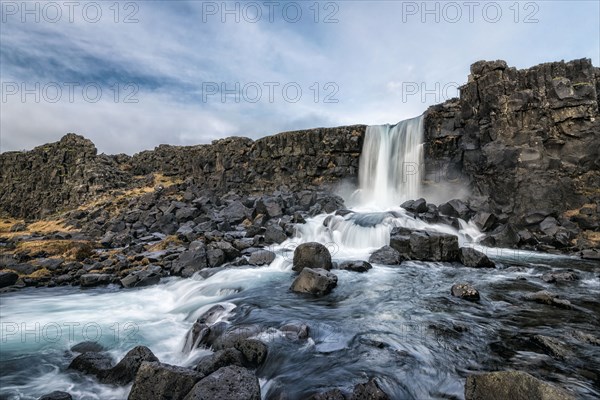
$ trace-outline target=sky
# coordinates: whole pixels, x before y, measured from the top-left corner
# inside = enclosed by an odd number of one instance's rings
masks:
[[[510,67],[525,68],[546,62],[587,58],[600,67],[600,1],[369,1],[111,1],[0,1],[0,151],[24,150],[59,139],[70,131],[92,139],[100,152],[133,154],[162,144],[185,145],[201,144],[229,136],[246,136],[254,139],[284,131],[355,124],[389,124],[422,114],[428,107],[458,95],[457,87],[466,82],[472,62],[505,59]]]

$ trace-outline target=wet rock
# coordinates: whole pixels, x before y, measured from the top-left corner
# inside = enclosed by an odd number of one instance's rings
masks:
[[[287,239],[287,235],[281,227],[277,225],[271,225],[266,228],[264,235],[266,245],[267,244],[277,244],[281,243]]]
[[[189,353],[192,349],[200,346],[201,345],[205,344],[211,332],[211,328],[207,325],[199,322],[195,322],[192,327],[187,333],[183,348],[183,353]]]
[[[19,275],[14,272],[10,271],[0,271],[0,288],[2,288],[14,285],[17,281],[18,280],[18,276]]]
[[[369,263],[389,265],[399,265],[404,259],[398,251],[389,246],[385,246],[375,251],[369,258]]]
[[[460,262],[464,265],[469,267],[480,268],[494,268],[495,264],[483,253],[479,251],[469,247],[460,248],[459,256]]]
[[[283,334],[286,338],[294,340],[300,340],[307,339],[309,335],[309,327],[305,324],[285,324],[279,329]]]
[[[576,330],[572,332],[571,333],[572,336],[579,341],[597,346],[600,346],[600,338],[588,333],[583,332],[578,330]]]
[[[266,250],[259,250],[252,253],[249,258],[248,263],[252,265],[260,266],[270,264],[276,258],[276,254],[270,251]]]
[[[368,271],[368,270],[372,269],[372,265],[368,262],[358,260],[360,261],[345,261],[337,264],[337,269],[363,273]]]
[[[467,283],[459,283],[452,286],[451,291],[452,296],[458,297],[470,301],[477,301],[480,299],[480,295],[478,291],[471,285]]]
[[[54,391],[52,392],[44,395],[39,398],[38,400],[72,400],[72,396],[68,393],[63,391]]]
[[[124,278],[120,280],[121,285],[126,288],[137,287],[142,287],[157,284],[160,282],[160,274],[163,269],[159,266],[145,266],[142,270],[134,272],[128,275]]]
[[[218,350],[228,348],[236,348],[240,342],[246,339],[256,335],[261,332],[261,327],[257,325],[239,325],[226,330],[219,335],[214,341],[210,342],[210,338],[207,339],[208,343],[212,345],[213,349]],[[210,328],[212,329],[214,326]]]
[[[110,274],[83,274],[80,278],[80,285],[83,287],[92,287],[102,285],[106,285],[111,283],[112,277]]]
[[[261,396],[259,383],[257,377],[250,371],[244,368],[237,366],[228,366],[220,369],[198,382],[184,399],[187,400],[221,400],[225,399],[232,400],[260,400]]]
[[[329,294],[337,285],[337,276],[324,269],[318,268],[307,268],[305,267],[292,284],[290,288],[292,291],[302,293],[307,293],[320,296]]]
[[[176,275],[180,275],[184,277],[191,277],[196,272],[208,267],[206,247],[202,241],[195,241],[190,244],[189,249],[181,253],[177,259],[173,261],[172,271]]]
[[[257,200],[255,207],[256,213],[266,215],[270,218],[278,218],[283,215],[283,211],[279,201],[275,198],[269,196],[265,196]]]
[[[101,379],[107,373],[109,369],[113,367],[113,361],[109,354],[98,352],[85,352],[76,357],[67,368],[87,374],[93,375]]]
[[[408,211],[419,214],[420,213],[424,213],[428,211],[426,200],[422,198],[420,198],[416,200],[409,200],[401,204],[400,206]]]
[[[466,203],[459,199],[455,199],[445,203],[441,204],[438,208],[441,213],[447,216],[458,218],[460,218],[466,221],[472,215],[472,211],[469,208]]]
[[[294,251],[293,264],[293,271],[300,272],[305,268],[323,269],[328,271],[332,268],[331,255],[328,249],[322,244],[314,242],[300,244]]]
[[[581,257],[584,259],[599,260],[600,262],[600,250],[596,249],[586,249],[581,252]]]
[[[235,348],[240,351],[243,356],[245,361],[244,366],[252,368],[256,368],[263,364],[267,357],[268,353],[268,349],[266,345],[262,342],[258,340],[254,339],[245,339],[236,343]]]
[[[219,266],[225,263],[226,258],[223,250],[216,248],[209,248],[206,253],[207,260],[209,268],[214,268]]]
[[[579,276],[575,272],[569,271],[563,271],[561,272],[550,272],[542,275],[542,280],[549,283],[566,282],[574,281],[579,280]]]
[[[366,399],[371,400],[390,400],[391,398],[380,388],[375,379],[370,379],[367,383],[361,384],[357,384],[354,388],[352,395],[350,396],[350,400],[362,400]]]
[[[430,231],[407,229],[409,228],[394,228],[391,233],[390,238],[390,246],[400,253],[400,255],[406,259],[410,259],[424,261],[454,261],[458,260],[458,237],[454,235]]]
[[[541,304],[552,305],[560,308],[567,309],[572,309],[572,305],[568,300],[564,299],[559,299],[557,295],[544,290],[533,293],[529,293],[524,295],[523,299],[527,301],[535,302]]]
[[[492,231],[486,238],[481,241],[481,244],[488,246],[497,247],[502,247],[511,248],[518,244],[521,238],[520,237],[517,230],[510,224],[504,224],[506,225],[501,225]]]
[[[314,394],[309,397],[308,400],[346,400],[346,397],[342,391],[338,389],[333,389],[326,392]]]
[[[131,383],[134,379],[140,367],[143,362],[159,362],[158,358],[154,355],[150,349],[144,346],[136,346],[128,352],[118,364],[112,368],[102,377],[101,382],[106,383],[120,385],[125,385]]]
[[[69,349],[73,352],[83,353],[90,352],[101,352],[105,350],[105,349],[102,345],[97,342],[93,341],[86,341],[76,344]]]
[[[218,319],[226,313],[226,309],[222,305],[218,304],[213,306],[197,318],[197,322],[210,325],[214,324]]]
[[[465,385],[465,400],[503,400],[507,399],[516,400],[574,400],[575,398],[565,391],[555,386],[540,380],[527,373],[518,371],[502,371],[468,376]]]
[[[482,232],[486,232],[492,229],[497,222],[497,217],[493,214],[483,211],[479,211],[470,219]]]
[[[180,400],[184,399],[197,382],[202,379],[204,375],[191,369],[171,365],[158,362],[143,362],[140,367],[136,375],[128,400],[138,400],[159,399]]]
[[[244,360],[242,353],[236,349],[232,348],[227,348],[229,349],[220,350],[199,360],[195,368],[195,370],[206,376],[211,374],[221,368],[232,365],[243,366]]]
[[[532,342],[539,347],[546,353],[557,359],[564,359],[568,357],[570,353],[566,347],[564,343],[554,338],[542,335],[534,335],[531,339]]]

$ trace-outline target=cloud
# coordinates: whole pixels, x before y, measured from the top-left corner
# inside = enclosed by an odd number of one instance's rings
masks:
[[[453,23],[444,3],[439,3],[438,15],[406,12],[411,4],[421,7],[422,2],[320,2],[318,11],[307,2],[284,2],[273,12],[263,7],[260,22],[250,23],[244,14],[236,24],[234,15],[207,15],[207,2],[152,2],[119,3],[118,17],[109,3],[102,3],[102,19],[92,24],[76,12],[73,22],[63,19],[59,23],[21,21],[20,15],[3,15],[0,50],[2,94],[0,151],[25,149],[59,138],[69,131],[83,134],[93,140],[101,152],[134,153],[163,143],[182,144],[207,143],[222,136],[239,135],[256,138],[280,131],[358,123],[372,124],[391,123],[421,114],[430,105],[445,99],[448,86],[465,82],[471,62],[481,59],[503,59],[520,68],[554,60],[590,57],[597,66],[600,58],[598,6],[596,2],[549,2],[537,3],[536,23],[523,22],[532,10],[519,3],[518,16],[503,2],[501,20],[493,22],[477,8],[470,23],[464,9],[461,19]],[[78,89],[90,84],[101,87],[102,99],[92,103],[79,92],[71,102],[66,93],[55,103],[45,101],[45,96],[15,94],[7,96],[6,89],[15,83],[30,88],[40,85],[40,93],[47,84],[78,83]],[[296,23],[288,22],[292,8],[284,15],[283,8],[293,3],[302,7],[302,18]],[[407,85],[420,88],[417,93],[407,94]],[[138,103],[125,103],[126,96],[131,94]],[[297,100],[293,93],[299,87],[302,93]],[[439,92],[423,96],[424,89]],[[256,87],[263,91],[257,101]],[[124,23],[126,17],[139,22]],[[339,22],[324,23],[325,18]],[[234,10],[234,1],[226,6]]]

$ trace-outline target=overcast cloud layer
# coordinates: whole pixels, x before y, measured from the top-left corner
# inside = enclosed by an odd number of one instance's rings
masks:
[[[327,126],[392,123],[421,114],[428,106],[457,95],[456,87],[466,81],[472,61],[504,59],[512,66],[523,68],[550,61],[589,58],[600,66],[600,10],[599,1],[474,2],[327,1],[231,2],[173,1],[91,2],[22,2],[2,1],[0,43],[2,96],[0,106],[1,151],[22,150],[60,139],[66,132],[75,132],[92,139],[101,152],[130,154],[165,143],[180,145],[204,143],[230,135],[257,138],[283,131]]]

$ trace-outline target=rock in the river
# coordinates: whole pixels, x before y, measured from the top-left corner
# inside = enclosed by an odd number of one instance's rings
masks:
[[[80,285],[83,287],[92,287],[96,286],[109,284],[113,277],[109,274],[99,274],[93,273],[91,274],[85,274],[81,275],[80,280]]]
[[[563,359],[567,358],[570,354],[565,344],[557,339],[550,337],[542,335],[534,335],[531,339],[533,343],[540,347],[543,351],[555,358],[559,359]]]
[[[361,384],[357,384],[354,388],[352,395],[350,396],[350,400],[362,400],[366,399],[371,400],[390,400],[390,397],[380,388],[375,379],[370,379],[367,383]]]
[[[238,350],[233,348],[228,348],[223,350],[220,350],[210,355],[201,358],[195,368],[195,370],[206,376],[211,374],[221,368],[232,365],[243,366],[244,360],[242,353]]]
[[[422,198],[420,198],[416,200],[409,200],[401,204],[401,207],[407,210],[408,211],[415,213],[424,213],[428,211],[426,200]]]
[[[529,301],[536,302],[542,304],[552,305],[561,308],[567,309],[571,309],[572,307],[571,303],[565,299],[559,299],[557,294],[552,293],[544,290],[533,293],[529,293],[524,295],[523,299]]]
[[[143,362],[159,362],[158,358],[154,355],[150,349],[144,346],[136,346],[125,355],[121,361],[107,372],[101,380],[104,383],[123,385],[131,383],[134,379],[138,370]]]
[[[298,340],[307,339],[309,335],[309,327],[305,324],[285,324],[279,329],[287,339]]]
[[[578,330],[576,330],[570,333],[576,339],[582,342],[591,344],[596,346],[600,346],[600,337],[595,336]]]
[[[454,235],[431,231],[417,230],[406,228],[394,228],[390,235],[390,246],[400,253],[403,258],[424,261],[454,261],[458,260],[458,237]]]
[[[386,245],[372,253],[369,259],[369,263],[381,264],[388,265],[399,265],[404,259],[399,252],[391,247]]]
[[[184,399],[187,400],[260,400],[261,396],[260,391],[260,386],[257,378],[254,373],[244,368],[237,366],[227,366],[220,369],[198,382]]]
[[[466,300],[473,301],[477,301],[480,299],[480,295],[478,291],[471,285],[467,283],[459,283],[452,286],[451,291],[452,296],[458,297]]]
[[[483,211],[479,211],[470,219],[482,232],[486,232],[492,229],[495,225],[497,221],[497,217],[493,214]]]
[[[54,391],[52,392],[44,395],[39,398],[38,400],[72,400],[72,396],[68,393],[63,391]]]
[[[331,255],[328,249],[322,244],[316,242],[302,243],[294,250],[293,265],[293,270],[300,273],[304,268],[323,269],[328,271],[332,269]]]
[[[281,243],[287,239],[287,236],[284,230],[280,226],[276,225],[271,225],[266,228],[264,235],[266,245],[267,244],[277,244]]]
[[[550,272],[542,275],[542,280],[549,283],[566,282],[579,280],[579,276],[575,272],[569,271],[559,271],[555,272]]]
[[[70,348],[71,351],[80,353],[93,352],[101,352],[105,350],[105,349],[102,345],[97,342],[93,341],[86,341],[78,343]]]
[[[250,255],[248,263],[251,265],[261,266],[264,265],[269,264],[276,258],[276,254],[270,251],[266,250],[259,250],[254,252]]]
[[[70,364],[68,368],[87,374],[94,375],[99,378],[105,376],[109,369],[113,367],[113,361],[109,354],[98,352],[85,352],[76,357]]]
[[[316,295],[325,295],[330,293],[337,285],[338,278],[335,274],[331,273],[324,269],[318,268],[309,268],[305,267],[295,280],[292,284],[290,289],[293,291],[303,293],[308,293]]]
[[[174,260],[172,269],[175,274],[185,277],[191,277],[196,272],[208,267],[206,247],[202,241],[193,241],[190,245],[188,250],[181,253],[178,258]]]
[[[166,364],[158,362],[143,362],[140,367],[136,375],[128,400],[168,399],[171,400],[182,400],[192,389],[197,382],[204,377],[204,375],[191,369]]]
[[[372,269],[372,265],[368,262],[367,261],[363,261],[357,260],[359,261],[345,261],[337,264],[337,269],[363,273],[363,272],[367,272],[368,270]]]
[[[149,265],[140,270],[132,273],[128,275],[124,278],[120,280],[121,285],[126,288],[148,286],[158,284],[160,280],[160,275],[162,268],[159,266],[153,265]]]
[[[17,282],[18,278],[18,274],[12,271],[0,271],[0,288],[2,288],[14,285]]]
[[[461,247],[459,254],[460,262],[464,265],[469,267],[480,268],[494,268],[495,264],[483,253],[470,247]]]
[[[458,218],[460,218],[464,220],[468,220],[472,212],[469,208],[466,203],[459,199],[455,199],[445,203],[441,204],[438,208],[441,213],[447,216]]]
[[[244,366],[252,368],[256,368],[263,364],[267,357],[268,353],[268,349],[266,345],[262,342],[258,340],[254,339],[244,339],[235,344],[235,348],[240,351],[243,356],[245,361]]]
[[[565,391],[555,386],[540,380],[527,373],[518,371],[502,371],[468,376],[465,385],[465,400],[573,400],[576,399]]]

